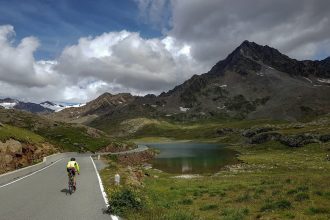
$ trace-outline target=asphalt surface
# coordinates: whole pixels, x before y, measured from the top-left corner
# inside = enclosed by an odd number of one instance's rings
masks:
[[[80,166],[81,173],[77,178],[77,191],[70,196],[67,192],[68,179],[66,171],[66,164],[69,158],[65,158],[48,168],[7,186],[0,188],[0,219],[3,220],[53,220],[70,220],[79,220],[84,219],[88,220],[99,219],[112,219],[109,215],[102,213],[105,207],[105,203],[100,189],[96,173],[92,162],[89,156],[75,157]]]

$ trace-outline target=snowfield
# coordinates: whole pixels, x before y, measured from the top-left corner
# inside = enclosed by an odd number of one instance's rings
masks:
[[[0,106],[4,107],[6,109],[11,109],[18,103],[14,102],[2,102],[4,103],[0,103]]]
[[[50,104],[46,103],[47,104],[39,104],[42,106],[46,108],[48,108],[54,110],[56,112],[58,112],[64,109],[74,107],[81,107],[87,104],[83,103],[82,105],[82,103],[76,104],[71,104],[59,103],[61,104],[54,103]]]

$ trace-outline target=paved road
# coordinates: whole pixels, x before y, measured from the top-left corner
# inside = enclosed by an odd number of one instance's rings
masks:
[[[66,158],[40,172],[7,186],[0,188],[0,220],[37,220],[54,219],[58,220],[63,219],[77,220],[84,219],[89,220],[98,219],[102,220],[107,219],[111,219],[110,215],[103,214],[102,210],[105,208],[105,203],[101,193],[96,173],[92,162],[89,156],[76,157],[81,169],[81,174],[77,179],[77,190],[73,195],[66,194],[67,188],[67,176],[65,167],[69,158]]]

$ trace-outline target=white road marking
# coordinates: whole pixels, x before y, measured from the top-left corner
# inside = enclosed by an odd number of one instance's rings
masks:
[[[0,188],[2,188],[12,184],[26,178],[42,171],[54,165],[60,161],[64,159],[63,157],[62,159],[60,159],[53,163],[39,170],[33,172],[25,176],[19,178],[13,181],[6,184],[0,186]]]
[[[92,157],[90,156],[91,159],[96,173],[97,175],[98,180],[101,192],[104,200],[107,207],[109,206],[108,197],[107,199],[107,194],[105,192],[103,184],[98,171]],[[111,215],[112,220],[119,220],[119,218],[117,216]]]
[[[108,200],[107,195],[106,195],[103,184],[98,171],[94,162],[91,156],[90,157],[90,158],[92,162],[97,175],[98,180],[101,192],[104,200],[106,204],[107,207],[109,203]]]

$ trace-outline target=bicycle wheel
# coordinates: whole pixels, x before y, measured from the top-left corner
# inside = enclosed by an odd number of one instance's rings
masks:
[[[74,176],[70,175],[69,180],[69,190],[70,196],[74,191],[74,186],[72,185],[74,185],[73,181],[73,177]]]

